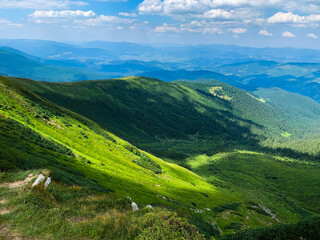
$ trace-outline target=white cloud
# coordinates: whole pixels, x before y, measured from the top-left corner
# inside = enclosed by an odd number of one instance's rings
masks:
[[[222,34],[223,32],[220,28],[212,27],[213,28],[208,27],[206,28],[204,28],[203,31],[204,34]]]
[[[78,19],[74,21],[74,24],[79,24],[94,27],[98,26],[102,26],[106,24],[125,24],[132,23],[136,20],[129,19],[125,19],[115,16],[109,16],[101,15],[99,16],[94,18],[84,19]]]
[[[266,30],[260,30],[259,33],[260,35],[267,36],[272,36],[272,33],[270,33]]]
[[[0,19],[0,26],[3,25],[15,27],[22,27],[23,25],[22,24],[14,23],[9,20],[5,19]]]
[[[320,22],[320,14],[314,14],[306,16],[302,16],[295,14],[294,14],[291,12],[279,12],[275,14],[267,19],[267,22],[270,23],[283,23],[302,24],[311,24],[315,23]]]
[[[119,12],[119,16],[130,17],[137,17],[137,14],[135,13],[121,12]]]
[[[307,37],[315,39],[319,39],[319,38],[316,34],[312,33],[310,33],[306,35]]]
[[[212,23],[204,21],[199,21],[195,20],[187,23],[177,24],[169,24],[165,23],[161,26],[157,26],[154,31],[162,33],[167,32],[173,32],[177,33],[186,32],[196,33],[211,34],[222,34],[223,32],[221,29],[216,27],[212,26]]]
[[[139,4],[138,9],[140,14],[158,14],[163,15],[182,14],[186,14],[203,13],[212,9],[219,8],[228,8],[251,7],[256,7],[258,8],[266,6],[272,6],[281,2],[281,0],[145,0]]]
[[[282,36],[285,37],[292,38],[296,37],[294,34],[288,31],[286,31],[282,33]]]
[[[245,28],[229,28],[228,31],[233,33],[236,34],[243,34],[247,32],[247,29]]]
[[[180,32],[180,31],[177,27],[173,26],[168,25],[170,24],[165,23],[161,26],[157,26],[155,29],[155,32],[163,33],[166,32]]]
[[[98,0],[96,1],[105,2],[127,2],[127,0]]]
[[[71,7],[72,6],[85,6],[89,4],[87,3],[82,1],[62,0],[0,0],[0,8],[13,8],[18,9],[16,8],[35,9],[66,9]]]
[[[320,11],[320,4],[319,0],[284,0],[282,5],[281,6],[282,9],[290,12],[294,12],[297,11],[310,14],[311,13],[319,13]]]
[[[275,14],[267,19],[268,22],[271,23],[301,23],[306,21],[306,17],[304,16],[300,16],[291,12],[283,13],[285,12],[279,12]]]
[[[203,19],[214,22],[220,27],[223,26],[233,28],[237,26],[241,26],[248,28],[253,24],[258,26],[263,29],[269,25],[267,24],[289,24],[298,27],[315,27],[320,26],[320,0],[239,0],[143,0],[139,5],[137,9],[139,14],[144,14],[166,16],[171,16],[175,22],[185,22],[195,20]],[[258,34],[266,36],[273,36],[265,30],[261,30]],[[270,12],[274,13],[275,10],[277,10],[273,16],[266,18]],[[301,13],[296,15],[294,11]]]
[[[79,10],[73,11],[70,10],[56,11],[51,10],[47,11],[40,11],[38,10],[28,16],[35,18],[83,18],[90,18],[95,16],[95,13],[92,11],[83,11]]]
[[[205,12],[204,11],[203,17],[206,18],[211,18],[215,19],[219,18],[224,19],[229,19],[233,17],[233,11],[228,11],[221,9],[212,9],[210,10],[209,10]]]
[[[136,19],[128,19],[115,16],[96,15],[93,11],[83,11],[79,10],[73,11],[70,10],[54,11],[53,10],[45,11],[38,10],[33,13],[29,15],[30,19],[37,23],[54,24],[59,24],[64,23],[63,27],[66,28],[70,27],[75,28],[84,28],[85,26],[89,27],[102,26],[108,24],[126,24],[133,23]]]

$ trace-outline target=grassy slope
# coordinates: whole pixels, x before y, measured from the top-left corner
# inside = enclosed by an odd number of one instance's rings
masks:
[[[263,126],[275,133],[282,135],[286,132],[290,133],[291,139],[296,139],[318,138],[320,131],[319,117],[320,113],[320,104],[313,100],[307,97],[285,91],[277,88],[265,89],[260,89],[252,93],[212,80],[197,80],[197,84],[189,83],[186,85],[193,89],[198,89],[204,91],[206,91],[209,87],[204,85],[215,86],[222,86],[225,95],[229,95],[234,97],[230,100],[232,110],[236,116],[240,116],[245,119],[249,119],[253,122]],[[284,138],[283,138],[283,140],[289,140]],[[202,85],[198,83],[206,84]]]
[[[210,182],[216,185],[232,189],[241,195],[243,202],[239,202],[239,206],[226,206],[225,211],[217,213],[217,223],[221,226],[229,226],[231,220],[242,228],[249,226],[255,223],[256,219],[251,218],[255,215],[268,215],[265,210],[261,206],[269,208],[276,218],[274,223],[283,222],[283,219],[288,222],[294,222],[300,218],[307,218],[313,213],[320,214],[320,209],[318,203],[320,195],[319,194],[320,179],[319,175],[320,167],[319,163],[305,163],[296,161],[292,159],[286,159],[260,153],[240,151],[229,153],[220,153],[210,157],[205,155],[201,155],[188,159],[188,164],[191,170],[204,177]],[[263,217],[259,221],[264,222]]]
[[[254,93],[260,97],[266,99],[268,103],[272,106],[276,106],[286,112],[290,113],[290,112],[302,117],[300,117],[302,125],[295,128],[286,133],[286,138],[279,139],[275,142],[268,140],[268,145],[272,146],[283,147],[288,147],[297,151],[303,152],[307,152],[315,155],[319,154],[319,127],[320,105],[315,101],[307,97],[298,94],[294,94],[278,88],[271,88],[267,89],[261,88],[254,92]],[[302,138],[296,138],[292,137],[292,132],[294,136],[297,132]]]
[[[168,239],[174,239],[178,237],[185,239],[198,239],[204,240],[203,235],[198,232],[195,226],[191,225],[185,215],[174,212],[169,212],[167,209],[158,207],[152,209],[143,207],[140,211],[132,212],[130,198],[115,198],[109,195],[98,193],[84,187],[74,186],[67,186],[57,182],[53,182],[48,189],[44,189],[42,185],[30,189],[31,183],[19,188],[0,188],[0,239],[6,240],[17,239],[47,239],[49,240],[86,239],[157,239],[161,238]],[[48,171],[33,170],[33,171],[6,173],[0,173],[1,179],[12,180],[22,180],[31,172],[35,174],[43,173],[48,175]],[[5,215],[2,211],[6,211]]]
[[[185,82],[167,83],[154,79],[139,77],[131,77],[121,79],[67,83],[54,83],[38,82],[22,79],[13,79],[20,84],[34,92],[56,103],[95,121],[107,129],[140,147],[161,156],[175,158],[184,158],[186,154],[201,153],[205,152],[209,154],[221,151],[221,149],[248,148],[254,149],[259,147],[260,142],[271,136],[278,141],[288,141],[286,133],[290,133],[290,140],[300,140],[312,134],[317,137],[320,132],[320,122],[316,120],[319,112],[319,106],[314,103],[310,104],[308,99],[301,98],[302,103],[305,110],[297,113],[295,109],[279,106],[235,87],[213,80],[205,80],[193,82]],[[280,100],[284,102],[295,97],[291,95]],[[275,146],[269,142],[269,146]]]
[[[128,146],[128,143],[101,129],[94,123],[42,99],[25,90],[6,78],[1,77],[1,106],[0,110],[2,123],[3,144],[9,138],[20,142],[22,138],[12,133],[20,131],[21,125],[33,130],[34,135],[40,135],[46,139],[59,144],[71,150],[74,155],[68,156],[61,156],[63,163],[70,168],[79,171],[87,178],[109,189],[114,190],[117,195],[129,195],[138,202],[145,204],[156,202],[171,205],[175,204],[160,199],[157,195],[161,194],[178,201],[182,205],[188,205],[190,197],[198,196],[196,200],[200,206],[206,204],[208,199],[200,193],[208,193],[214,202],[220,201],[225,195],[211,185],[207,184],[198,176],[176,165],[167,163],[150,155],[146,154],[150,159],[160,165],[164,173],[156,175],[151,171],[134,163],[140,158],[128,150],[123,146]],[[32,155],[46,156],[48,151],[42,152],[38,150],[26,152],[32,162]],[[13,141],[7,148],[12,152],[20,150]],[[49,166],[54,163],[48,162]],[[7,128],[13,126],[11,130]],[[27,138],[25,142],[30,142]],[[22,148],[21,152],[26,150]]]
[[[319,185],[319,165],[315,163],[303,163],[290,159],[276,158],[271,156],[249,152],[223,153],[211,157],[203,156],[197,156],[189,158],[186,164],[195,174],[174,164],[167,163],[146,153],[149,158],[160,165],[164,173],[156,175],[151,171],[141,167],[132,161],[138,158],[133,150],[129,151],[128,143],[105,131],[89,120],[36,96],[18,85],[10,79],[1,77],[1,103],[0,107],[1,119],[1,140],[4,147],[0,149],[9,156],[18,152],[17,156],[25,163],[24,169],[45,168],[53,169],[53,173],[60,169],[56,176],[69,183],[83,185],[103,191],[114,190],[107,195],[115,197],[131,196],[141,206],[148,204],[171,206],[192,214],[207,222],[212,223],[224,234],[233,233],[242,229],[269,226],[273,224],[296,222],[300,219],[313,213],[319,213],[317,189]],[[29,130],[29,135],[40,135],[43,139],[39,141],[31,141],[22,134],[18,135],[12,134]],[[30,81],[20,80],[34,89],[40,86]],[[193,93],[193,89],[178,85],[174,85],[179,90],[184,89]],[[218,108],[220,101],[218,96],[217,102],[213,102]],[[170,200],[161,199],[158,194],[165,196]],[[272,213],[270,214],[261,206],[267,207]],[[67,176],[71,178],[67,180],[60,176]],[[162,83],[155,81],[157,87]],[[273,213],[278,219],[273,219]]]
[[[243,140],[242,135],[250,136],[250,129],[251,123],[235,116],[228,112],[228,103],[217,98],[200,94],[188,87],[178,84],[172,84],[153,79],[137,77],[103,81],[93,81],[59,84],[42,83],[20,79],[14,80],[34,92],[54,102],[95,121],[105,128],[139,146],[160,154],[166,153],[181,153],[194,150],[202,152],[208,150],[208,145],[213,145],[221,147],[226,146],[226,142],[233,144],[240,139],[251,144],[252,139]],[[199,148],[190,148],[192,144],[197,144]],[[204,144],[203,140],[210,142]]]

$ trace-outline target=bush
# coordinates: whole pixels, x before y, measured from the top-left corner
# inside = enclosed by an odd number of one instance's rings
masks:
[[[18,203],[25,205],[28,209],[48,209],[53,207],[56,206],[56,202],[55,198],[46,191],[40,186],[37,186],[28,191],[27,194],[23,195],[21,198],[17,199]]]
[[[218,213],[223,212],[227,210],[231,210],[236,211],[240,205],[240,203],[232,203],[230,204],[225,204],[218,206],[214,208],[213,207],[214,212]]]
[[[137,240],[143,240],[166,239],[171,239],[192,240],[200,240],[205,239],[203,235],[198,232],[195,226],[188,223],[187,219],[178,217],[176,213],[172,213],[165,211],[158,212],[151,212],[146,214],[142,219],[142,223],[145,229],[142,232],[137,238]]]

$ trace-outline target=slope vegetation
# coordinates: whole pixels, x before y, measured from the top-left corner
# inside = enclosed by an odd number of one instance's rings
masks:
[[[140,118],[154,132],[158,127],[169,136],[162,139],[158,136],[152,143],[159,152],[160,145],[172,142],[185,151],[187,144],[207,147],[215,141],[209,136],[219,135],[215,140],[241,141],[242,147],[247,147],[256,140],[252,130],[264,132],[264,128],[240,117],[241,111],[231,116],[231,103],[238,96],[220,82],[215,85],[198,84],[194,86],[189,83],[171,84],[147,78],[132,78],[104,81],[61,84],[40,83],[29,80],[0,77],[0,168],[0,183],[21,180],[27,176],[41,172],[51,175],[55,181],[49,191],[38,188],[31,190],[26,186],[21,189],[8,189],[1,185],[0,202],[5,208],[5,214],[0,214],[0,226],[4,229],[9,228],[8,223],[23,235],[31,238],[38,237],[45,239],[77,239],[82,238],[105,239],[155,239],[161,237],[174,240],[175,233],[180,232],[187,239],[217,238],[247,229],[287,223],[294,223],[320,213],[318,205],[318,192],[320,168],[319,163],[272,156],[256,152],[234,151],[212,155],[198,155],[188,156],[183,163],[188,169],[164,161],[135,147],[106,130],[107,124],[102,128],[92,121],[51,102],[35,93],[67,103],[76,105],[89,112],[97,104],[101,104],[107,99],[112,99],[99,107],[115,103],[119,104],[105,109],[114,109],[113,121],[109,118],[110,128],[120,126],[119,133],[125,132],[122,124],[126,121],[128,134],[133,134],[134,118],[144,113]],[[142,208],[148,204],[165,208],[150,209],[135,213],[131,212],[128,195]],[[195,123],[197,116],[202,124],[209,121],[208,128],[191,135],[188,128]],[[147,130],[143,131],[136,125],[136,132],[140,134],[134,139],[147,141],[153,137]],[[161,106],[172,110],[172,117],[156,119],[162,114],[157,113]],[[167,124],[161,125],[162,120],[180,127],[181,135],[177,135]],[[257,95],[253,97],[244,92],[247,100],[265,104]],[[44,219],[50,223],[35,230],[32,226]],[[129,118],[117,118],[118,111]],[[130,105],[128,99],[137,99],[134,105]],[[143,109],[131,118],[131,114],[139,110],[138,106]],[[146,85],[145,90],[141,91],[141,84]],[[4,237],[14,233],[6,231]],[[197,225],[196,230],[190,223]],[[107,95],[111,90],[114,95]]]
[[[166,202],[170,205],[177,205],[172,202],[167,202],[156,195],[164,195],[171,199],[180,199],[178,204],[187,206],[191,196],[199,195],[199,205],[206,203],[209,199],[201,194],[204,193],[218,199],[224,195],[217,194],[217,189],[203,181],[201,178],[182,168],[165,162],[136,148],[130,144],[107,132],[94,123],[78,115],[68,111],[43,99],[20,87],[10,80],[1,77],[1,103],[0,107],[1,121],[1,162],[3,170],[11,170],[5,169],[8,165],[12,169],[52,168],[55,178],[70,184],[80,184],[84,178],[88,182],[83,185],[92,185],[117,195],[129,196],[141,203]]]
[[[254,94],[214,80],[198,80],[190,82],[183,82],[167,83],[155,79],[140,77],[130,77],[120,79],[66,83],[54,83],[38,82],[22,79],[13,79],[13,80],[45,98],[86,117],[94,121],[115,134],[146,150],[150,151],[159,156],[177,159],[185,158],[189,154],[201,154],[205,152],[210,155],[222,150],[243,148],[248,149],[260,149],[262,143],[275,147],[271,142],[300,140],[310,135],[312,130],[313,137],[318,136],[320,132],[320,125],[318,119],[319,105],[306,98],[301,98],[305,107],[305,111],[309,111],[308,115],[303,112],[296,112],[294,108],[288,108],[280,106]],[[286,137],[290,134],[290,140]],[[265,141],[270,138],[273,141]],[[281,100],[286,102],[287,98]],[[287,94],[289,98],[293,96]]]

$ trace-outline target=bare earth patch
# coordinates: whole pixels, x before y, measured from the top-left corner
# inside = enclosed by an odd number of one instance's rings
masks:
[[[3,208],[4,209],[0,209],[0,215],[2,215],[9,214],[11,211],[9,209]]]
[[[73,223],[82,223],[87,221],[87,219],[83,217],[75,217],[71,218],[68,218],[67,221]]]
[[[20,237],[18,233],[14,231],[9,231],[11,226],[9,224],[5,225],[0,225],[0,239],[11,240],[27,240],[25,239],[21,237]]]
[[[18,181],[10,183],[6,183],[0,184],[0,187],[15,188],[24,186],[30,182],[34,177],[34,176],[31,172],[26,179],[21,181]]]

